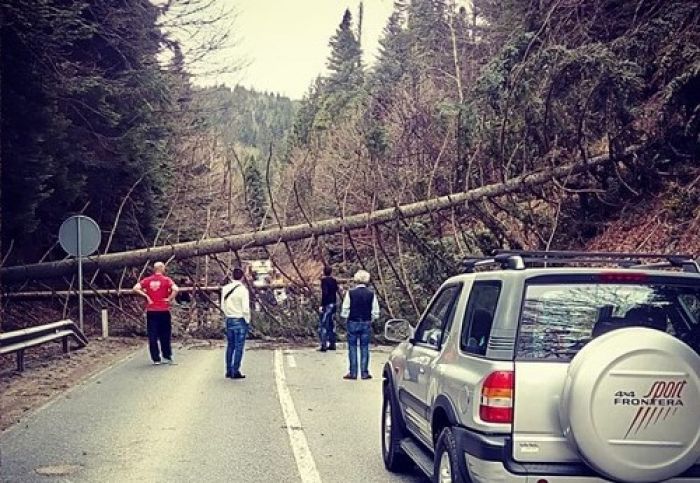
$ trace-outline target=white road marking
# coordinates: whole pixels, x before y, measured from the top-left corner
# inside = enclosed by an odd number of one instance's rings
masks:
[[[296,368],[297,366],[296,361],[293,355],[289,353],[287,355],[286,353],[287,362],[288,366],[292,368]]]
[[[274,354],[275,377],[278,396],[281,406],[292,448],[302,483],[321,483],[320,475],[317,469],[298,415],[295,409],[291,394],[287,386],[284,370],[282,350],[277,349]]]

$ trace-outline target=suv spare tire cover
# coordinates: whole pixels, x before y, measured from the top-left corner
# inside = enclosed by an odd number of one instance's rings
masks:
[[[661,331],[647,328],[623,328],[605,334],[588,343],[571,361],[560,405],[560,421],[566,437],[575,445],[584,460],[595,470],[613,480],[627,482],[656,482],[674,477],[686,470],[700,459],[700,357],[688,346],[672,336]]]

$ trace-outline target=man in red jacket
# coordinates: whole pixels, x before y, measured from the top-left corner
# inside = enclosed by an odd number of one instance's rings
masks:
[[[177,294],[178,288],[170,277],[165,275],[165,264],[157,261],[154,265],[154,274],[143,279],[134,286],[133,291],[147,299],[146,312],[147,328],[150,354],[154,364],[158,365],[161,361],[161,351],[166,363],[172,364],[171,334],[172,330],[170,304]]]

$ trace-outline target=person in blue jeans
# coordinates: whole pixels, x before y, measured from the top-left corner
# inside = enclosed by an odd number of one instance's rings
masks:
[[[226,360],[225,358],[226,367],[225,378],[242,379],[247,377],[240,372],[241,364],[245,347],[245,343],[251,318],[250,311],[249,291],[243,282],[244,272],[239,268],[234,268],[232,275],[233,281],[222,288],[221,301],[220,305],[225,317],[225,330],[227,339]]]
[[[337,305],[337,295],[339,291],[337,280],[332,275],[332,268],[329,266],[324,266],[324,275],[321,279],[321,305],[319,308],[320,314],[319,325],[320,351],[323,352],[336,349],[336,339],[334,319]]]
[[[360,374],[362,379],[371,379],[372,377],[369,371],[369,344],[371,339],[372,321],[379,317],[379,307],[377,298],[374,292],[366,286],[370,280],[370,273],[360,269],[353,277],[356,284],[354,288],[346,292],[341,309],[341,317],[347,319],[347,327],[349,351],[349,371],[343,379],[357,379],[358,371],[357,350],[358,342],[360,347]]]

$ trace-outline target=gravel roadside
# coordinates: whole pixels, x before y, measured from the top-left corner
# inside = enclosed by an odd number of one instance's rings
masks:
[[[146,344],[143,340],[131,338],[111,338],[103,340],[93,338],[86,347],[63,355],[60,342],[28,349],[25,354],[26,370],[20,373],[16,371],[16,355],[0,356],[0,398],[2,410],[0,412],[0,432],[17,423],[32,410],[45,404],[91,376],[136,352]]]

